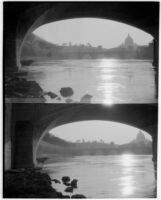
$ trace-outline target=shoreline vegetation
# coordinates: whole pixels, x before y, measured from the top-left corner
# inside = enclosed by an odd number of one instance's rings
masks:
[[[70,183],[70,177],[62,177],[62,181],[55,179],[51,179],[48,174],[44,172],[41,168],[24,168],[22,169],[17,169],[9,170],[4,172],[4,182],[3,197],[6,198],[61,198],[76,198],[74,199],[81,198],[86,198],[84,195],[80,194],[76,194],[72,195],[73,190],[77,188],[77,179],[73,179]],[[59,192],[54,188],[52,186],[52,181],[53,181],[58,184],[63,184],[68,187],[66,187],[65,192],[69,192],[69,195],[65,195],[60,192]]]

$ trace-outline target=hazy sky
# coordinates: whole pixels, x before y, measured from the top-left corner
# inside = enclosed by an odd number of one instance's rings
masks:
[[[101,121],[97,120],[99,121],[87,121],[71,123],[57,127],[50,131],[50,133],[51,133],[58,137],[69,141],[73,141],[73,142],[80,139],[85,139],[85,141],[90,141],[103,139],[105,143],[106,142],[110,142],[113,141],[117,144],[123,144],[129,142],[134,139],[135,139],[137,134],[139,131],[139,129],[119,123],[106,121]],[[144,133],[145,137],[151,140],[151,136],[145,132],[141,131]]]
[[[72,44],[85,44],[89,43],[93,46],[96,46],[101,45],[106,48],[110,48],[115,47],[119,45],[124,41],[128,34],[130,34],[136,43],[140,45],[145,45],[152,41],[152,36],[142,31],[141,30],[125,24],[114,21],[104,19],[90,18],[76,18],[78,19],[63,20],[47,24],[40,27],[34,31],[35,34],[44,39],[53,43],[55,43],[59,44],[72,42]]]

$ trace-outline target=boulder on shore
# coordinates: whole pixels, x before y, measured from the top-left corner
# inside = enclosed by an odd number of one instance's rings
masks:
[[[58,97],[58,95],[52,92],[46,92],[45,94],[49,96],[50,96],[51,99],[53,99],[57,97]]]
[[[83,195],[79,194],[74,194],[76,195],[72,195],[71,198],[76,199],[87,198]]]
[[[73,188],[77,188],[77,184],[78,180],[77,179],[73,179],[71,182],[71,185]]]
[[[88,94],[86,94],[81,98],[80,103],[91,103],[91,100],[93,96]]]
[[[64,101],[67,103],[73,103],[73,100],[69,98]]]
[[[63,191],[72,193],[73,191],[73,187],[68,187]]]
[[[60,93],[62,97],[69,97],[73,95],[74,93],[72,88],[70,87],[64,87],[60,89]]]
[[[62,179],[63,183],[69,182],[70,181],[70,177],[68,176],[63,176]]]
[[[22,60],[20,61],[23,66],[29,66],[35,61],[32,59],[28,59],[26,60]]]

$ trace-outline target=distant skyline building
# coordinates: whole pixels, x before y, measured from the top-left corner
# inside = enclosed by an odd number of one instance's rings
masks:
[[[147,143],[147,141],[144,134],[140,131],[142,130],[140,130],[136,137],[136,138],[135,142],[138,143]]]
[[[125,49],[130,50],[136,50],[137,49],[137,45],[135,44],[133,39],[130,35],[129,33],[127,36],[128,37],[126,37],[123,45]]]

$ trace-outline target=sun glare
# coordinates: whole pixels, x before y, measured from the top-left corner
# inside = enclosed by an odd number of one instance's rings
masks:
[[[121,156],[121,160],[123,167],[123,173],[124,177],[120,180],[122,181],[121,186],[122,187],[121,191],[123,195],[128,196],[133,194],[134,193],[134,189],[135,189],[133,185],[134,183],[134,178],[133,176],[129,176],[129,173],[130,175],[132,171],[132,167],[135,160],[134,157],[134,155],[130,154],[124,154]]]
[[[133,156],[135,155],[129,154],[123,154],[121,157],[121,161],[124,166],[129,166],[133,164],[134,160]]]
[[[113,87],[113,79],[115,78],[112,73],[113,72],[113,68],[115,64],[112,60],[103,59],[99,64],[100,74],[100,75],[102,82],[102,86],[99,86],[97,90],[101,91],[105,90],[106,92],[104,94],[103,103],[104,105],[108,105],[110,106],[114,104]],[[106,84],[106,89],[105,87]]]
[[[128,180],[122,190],[122,194],[126,196],[132,195],[134,191],[134,187],[130,186],[129,187],[129,182]]]

